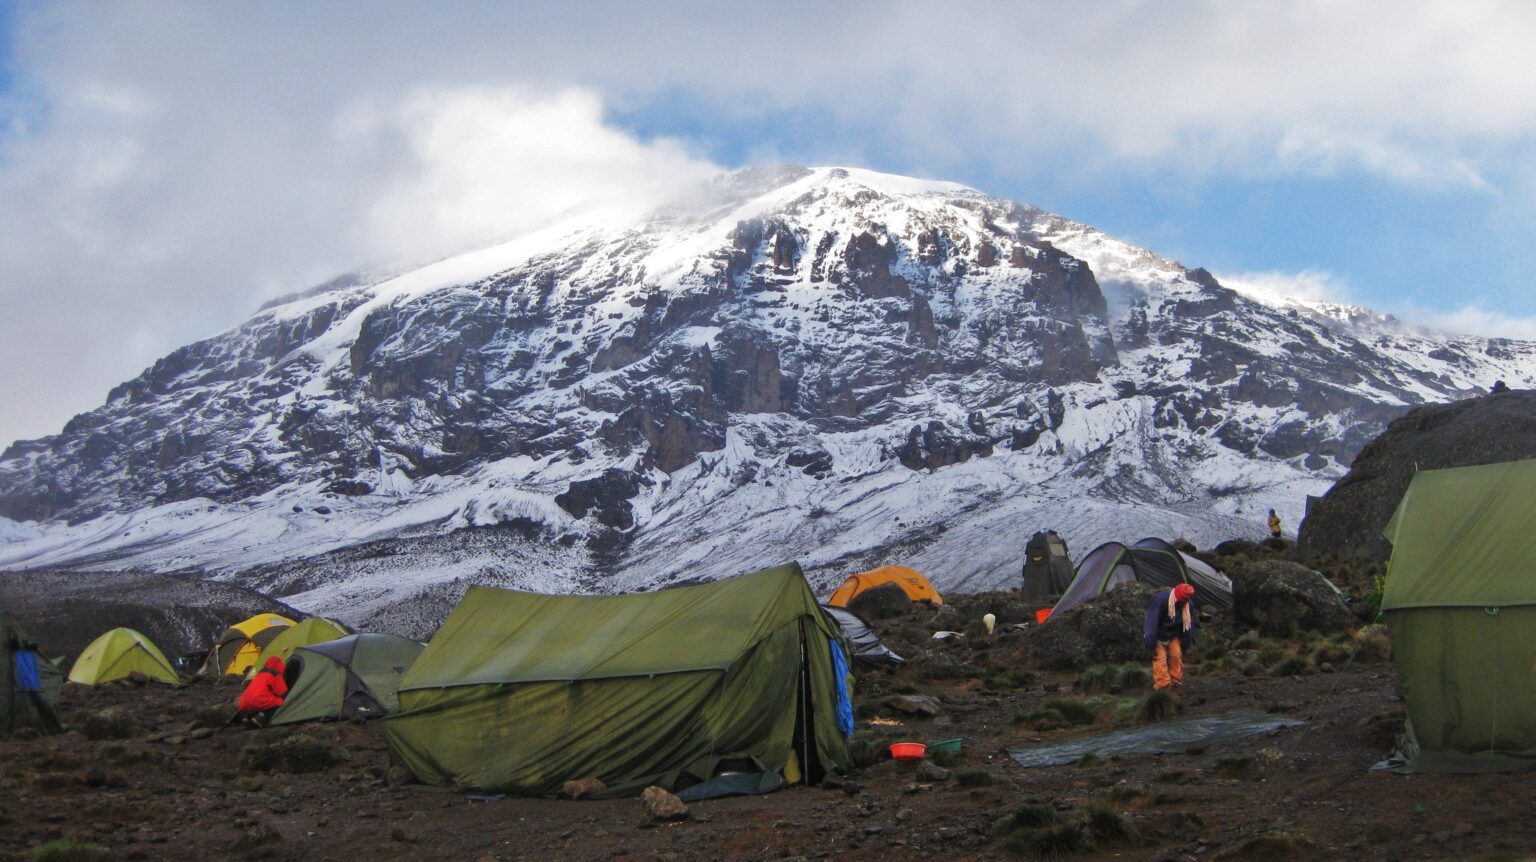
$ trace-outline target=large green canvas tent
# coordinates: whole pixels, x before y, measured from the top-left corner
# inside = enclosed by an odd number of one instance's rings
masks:
[[[296,648],[291,654],[284,674],[291,687],[282,707],[272,716],[272,725],[306,721],[378,718],[395,711],[398,706],[398,688],[405,673],[425,648],[416,641],[385,634],[365,633]]]
[[[56,710],[64,676],[59,667],[42,655],[36,643],[7,611],[0,610],[0,735],[8,736],[24,728],[33,728],[42,733],[58,733],[61,729]]]
[[[1518,462],[1420,472],[1415,474],[1384,534],[1394,548],[1381,604],[1406,696],[1408,727],[1397,768],[1414,771],[1453,772],[1518,770],[1536,767],[1536,570],[1536,459]]]
[[[847,652],[835,624],[822,613],[798,565],[792,564],[722,581],[633,595],[555,597],[472,586],[402,681],[399,713],[384,719],[386,737],[392,754],[426,782],[525,795],[550,794],[572,779],[598,778],[614,793],[634,792],[653,784],[677,790],[733,772],[758,772],[757,789],[776,786],[786,770],[816,782],[825,771],[850,767],[846,736],[852,731],[846,687]]]

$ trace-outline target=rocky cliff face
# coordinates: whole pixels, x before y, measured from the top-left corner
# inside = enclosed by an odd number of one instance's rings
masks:
[[[236,576],[373,541],[445,536],[460,528],[517,523],[536,532],[512,562],[461,554],[438,577],[471,580],[513,565],[539,574],[526,584],[555,589],[627,588],[732,573],[793,556],[827,576],[895,554],[927,565],[951,588],[1010,578],[1025,537],[1053,525],[1082,547],[1097,538],[1155,532],[1217,538],[1254,529],[1269,505],[1297,515],[1304,495],[1325,488],[1385,423],[1412,405],[1482,392],[1497,378],[1536,383],[1536,350],[1527,344],[1431,335],[1245,299],[1211,277],[1041,211],[960,187],[845,168],[745,170],[721,179],[710,205],[630,221],[591,216],[376,284],[346,282],[263,310],[234,330],[173,352],[52,437],[13,445],[0,459],[0,517],[37,523],[44,536],[0,546],[0,565],[193,566]],[[320,588],[309,575],[270,584],[295,596]],[[398,592],[399,573],[370,580],[377,594]]]
[[[1313,501],[1298,535],[1298,552],[1310,556],[1335,555],[1348,558],[1387,560],[1392,548],[1382,535],[1416,471],[1488,464],[1536,457],[1536,391],[1507,391],[1483,397],[1416,408],[1389,424],[1384,433],[1369,443],[1354,461],[1349,472],[1322,497]]]

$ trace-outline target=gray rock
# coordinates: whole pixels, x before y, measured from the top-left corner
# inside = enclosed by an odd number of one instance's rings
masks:
[[[1233,583],[1234,613],[1240,622],[1254,627],[1267,636],[1288,636],[1299,628],[1327,632],[1351,628],[1357,620],[1345,603],[1341,594],[1319,573],[1298,564],[1284,561],[1265,561],[1240,567],[1230,572]]]
[[[605,783],[595,778],[569,780],[562,786],[562,795],[574,800],[589,797],[606,789]]]
[[[926,759],[918,765],[915,776],[918,781],[933,782],[947,781],[951,776],[950,771]]]
[[[662,788],[655,786],[645,788],[641,795],[641,800],[648,818],[655,820],[674,820],[686,818],[688,814],[688,808],[678,797]]]
[[[1142,635],[1142,625],[1148,604],[1155,590],[1137,582],[1093,598],[1075,607],[1053,616],[1045,623],[1025,631],[1023,649],[1041,665],[1055,669],[1081,669],[1095,664],[1139,660],[1146,656]]]
[[[886,707],[908,715],[924,717],[932,717],[942,713],[942,706],[937,698],[924,695],[892,695],[884,699],[883,703]]]

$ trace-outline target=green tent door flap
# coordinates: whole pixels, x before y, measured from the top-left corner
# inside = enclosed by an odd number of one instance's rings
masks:
[[[392,754],[425,782],[530,796],[552,794],[571,779],[599,778],[615,793],[634,792],[654,783],[676,791],[742,768],[782,774],[798,741],[800,766],[809,775],[850,768],[847,743],[836,723],[837,686],[831,649],[842,634],[822,613],[797,563],[721,581],[641,594],[605,596],[551,596],[472,586],[400,683],[400,711],[384,720],[386,738]]]
[[[1508,771],[1536,768],[1536,460],[1416,473],[1384,535],[1394,545],[1382,604],[1406,698],[1409,727],[1400,754],[1389,764],[1405,771],[1448,772]]]

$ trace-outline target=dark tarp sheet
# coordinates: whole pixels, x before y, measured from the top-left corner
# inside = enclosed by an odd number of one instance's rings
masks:
[[[853,659],[859,665],[867,669],[891,668],[904,663],[904,659],[883,645],[878,636],[862,618],[848,609],[821,604],[823,611],[834,619],[853,648]]]
[[[1071,764],[1090,754],[1100,757],[1131,754],[1150,754],[1180,752],[1280,729],[1301,726],[1304,722],[1283,716],[1252,710],[1241,710],[1218,715],[1194,716],[1072,740],[1009,749],[1010,756],[1023,767],[1039,767]]]

